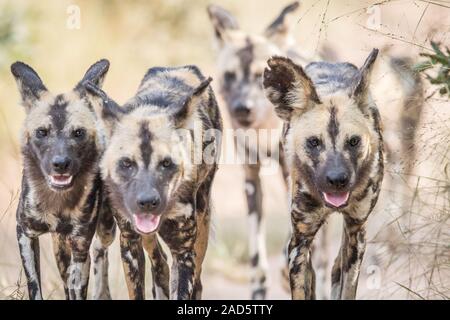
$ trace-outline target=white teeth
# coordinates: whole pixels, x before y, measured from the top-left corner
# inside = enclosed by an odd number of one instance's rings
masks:
[[[50,176],[50,183],[56,186],[65,186],[69,185],[72,181],[73,176],[69,175],[60,175],[56,176]]]

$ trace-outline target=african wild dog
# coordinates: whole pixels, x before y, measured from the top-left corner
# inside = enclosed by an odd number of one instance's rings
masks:
[[[39,236],[48,232],[52,233],[54,251],[59,271],[64,283],[65,294],[68,299],[86,299],[90,265],[89,248],[97,226],[97,244],[94,253],[96,276],[95,298],[109,298],[107,271],[106,248],[113,240],[115,225],[111,215],[101,213],[102,203],[102,185],[98,164],[103,147],[102,139],[97,131],[95,113],[86,96],[86,92],[81,83],[88,80],[98,85],[102,83],[110,62],[101,60],[89,68],[81,82],[69,93],[54,95],[49,92],[36,72],[29,66],[21,62],[16,62],[10,68],[17,82],[26,116],[22,134],[21,149],[24,164],[21,195],[17,211],[17,235],[21,257],[27,280],[30,299],[43,299],[40,280],[39,243]]]
[[[318,57],[299,51],[292,35],[290,19],[295,17],[294,13],[299,7],[299,2],[294,2],[284,8],[281,12],[267,28],[262,36],[249,35],[239,28],[237,21],[230,12],[216,5],[208,6],[208,13],[214,28],[215,41],[218,51],[217,64],[220,75],[219,80],[220,90],[230,113],[233,129],[252,129],[256,130],[265,129],[277,129],[281,132],[282,123],[276,116],[270,103],[264,95],[262,84],[262,74],[268,58],[274,55],[284,55],[288,56],[298,63],[307,63]],[[262,193],[260,177],[261,164],[267,154],[261,154],[261,150],[267,150],[263,144],[268,141],[263,137],[254,145],[249,144],[244,138],[237,137],[236,142],[238,148],[245,148],[246,160],[252,157],[247,155],[257,153],[257,160],[255,164],[248,161],[244,164],[245,178],[245,190],[247,199],[249,226],[249,245],[250,261],[252,269],[251,282],[253,299],[262,299],[266,297],[267,283],[267,256],[265,242],[264,217],[262,205]],[[316,257],[320,270],[326,269],[326,234],[325,227],[319,241],[322,249]],[[278,150],[269,150],[273,159],[279,159],[285,180],[288,174],[285,168],[282,149]],[[284,269],[286,279],[288,274]]]
[[[141,299],[145,298],[144,273],[145,269],[143,247],[147,252],[152,265],[153,283],[153,296],[160,299],[200,299],[202,290],[200,275],[208,241],[210,220],[210,197],[211,187],[216,170],[220,146],[221,118],[213,92],[209,86],[211,78],[206,79],[194,65],[172,68],[157,67],[149,69],[139,87],[137,94],[121,108],[94,84],[87,84],[88,91],[97,98],[96,109],[108,134],[108,146],[101,163],[102,174],[114,208],[115,217],[121,232],[120,239],[121,253],[130,299]],[[165,254],[158,239],[160,238],[168,245],[173,261],[170,272]],[[207,154],[210,158],[203,158]]]
[[[315,299],[315,277],[311,262],[311,247],[314,237],[329,215],[334,212],[342,213],[344,220],[344,228],[340,252],[333,267],[332,276],[332,299],[355,299],[359,272],[365,249],[365,234],[367,219],[376,204],[384,173],[383,142],[379,113],[368,89],[372,67],[379,51],[374,49],[368,57],[362,68],[358,70],[355,66],[349,63],[335,63],[317,62],[309,64],[304,70],[287,58],[277,57],[271,58],[264,73],[264,87],[268,98],[274,105],[278,116],[285,121],[283,133],[283,142],[290,174],[289,184],[291,203],[291,219],[293,232],[289,245],[289,273],[292,299]]]

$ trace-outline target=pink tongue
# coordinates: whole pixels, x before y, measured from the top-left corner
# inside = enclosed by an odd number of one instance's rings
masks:
[[[349,195],[348,191],[344,193],[323,193],[325,200],[327,203],[335,207],[339,207],[343,205],[347,202]]]
[[[159,224],[160,219],[160,215],[146,214],[137,214],[133,215],[135,223],[137,229],[143,233],[148,233],[152,232],[156,230]]]

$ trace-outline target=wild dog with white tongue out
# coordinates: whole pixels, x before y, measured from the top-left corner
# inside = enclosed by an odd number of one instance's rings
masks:
[[[101,163],[102,174],[116,213],[116,219],[121,232],[120,239],[121,253],[130,299],[145,299],[144,277],[145,271],[143,246],[147,252],[152,265],[153,285],[153,296],[159,299],[200,299],[202,290],[201,272],[208,241],[210,218],[210,194],[220,148],[221,117],[213,92],[209,85],[211,78],[206,79],[194,65],[174,68],[157,67],[149,69],[139,87],[137,94],[123,106],[119,106],[93,84],[87,84],[88,90],[99,98],[94,105],[108,133],[108,146]],[[170,272],[166,256],[159,242],[159,237],[168,245],[173,261]],[[189,137],[194,137],[194,143]]]
[[[289,274],[292,299],[315,299],[315,276],[311,261],[311,246],[317,232],[332,212],[342,213],[344,220],[344,229],[340,252],[334,264],[332,275],[332,290],[331,295],[333,299],[355,299],[360,267],[366,246],[365,233],[367,220],[377,201],[384,172],[383,143],[379,112],[369,92],[370,74],[379,50],[374,49],[360,70],[350,63],[335,63],[318,62],[310,64],[304,69],[287,58],[277,57],[271,58],[264,73],[264,86],[267,98],[274,104],[276,113],[284,122],[283,146],[286,152],[290,178],[289,184],[292,227],[293,231],[289,246]]]

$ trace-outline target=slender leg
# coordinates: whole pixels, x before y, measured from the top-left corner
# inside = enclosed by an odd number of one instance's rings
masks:
[[[313,259],[316,264],[316,271],[318,282],[321,286],[318,286],[318,299],[323,299],[323,300],[328,298],[327,288],[329,276],[328,268],[329,266],[329,243],[328,238],[329,234],[329,226],[325,223],[318,232],[317,240],[320,240],[316,243],[313,242],[313,250],[312,248],[313,255]]]
[[[90,241],[83,237],[73,236],[69,238],[71,250],[71,259],[69,269],[68,283],[69,295],[70,300],[85,300],[87,297],[87,292],[89,279],[90,267],[90,258],[89,253]]]
[[[64,289],[66,300],[70,299],[69,298],[69,292],[67,284],[68,278],[68,271],[71,259],[71,250],[66,237],[60,234],[52,233],[53,247],[55,257],[57,265],[59,272],[64,284]]]
[[[127,285],[130,299],[135,300],[141,300],[145,299],[145,261],[141,238],[137,233],[125,233],[121,230],[120,240],[121,254],[125,275]]]
[[[195,195],[186,203],[178,203],[174,214],[174,218],[166,219],[161,226],[160,233],[166,243],[169,247],[173,260],[170,272],[170,299],[175,300],[183,300],[192,299],[195,279],[196,261],[195,243],[197,236],[197,229],[195,213],[196,202]]]
[[[195,254],[193,250],[189,250],[183,253],[178,253],[173,256],[173,262],[171,270],[171,300],[187,300],[192,298],[195,274]]]
[[[310,259],[309,262],[308,268],[309,270],[311,279],[309,280],[310,284],[310,300],[315,300],[316,298],[316,276],[315,271],[312,264],[312,259]],[[310,253],[311,255],[311,250]]]
[[[203,287],[201,279],[201,275],[202,269],[203,268],[199,267],[196,272],[197,274],[195,280],[193,292],[192,297],[193,300],[201,300],[202,297]]]
[[[293,235],[289,245],[289,275],[292,299],[297,300],[309,300],[313,299],[315,295],[313,291],[314,285],[313,283],[314,279],[314,273],[311,262],[311,250],[310,250],[312,239],[306,239],[303,235],[297,236]]]
[[[210,201],[210,195],[215,169],[202,185],[197,192],[196,216],[197,220],[197,235],[195,243],[196,261],[195,283],[192,298],[197,300],[201,299],[203,286],[202,288],[201,275],[202,267],[208,244],[209,236],[211,212]]]
[[[251,266],[251,277],[252,299],[265,299],[267,289],[266,285],[268,264],[265,240],[265,234],[264,217],[262,207],[262,191],[261,182],[259,176],[259,165],[245,165],[245,174],[246,180],[245,189],[247,198],[249,227],[249,250]]]
[[[365,227],[365,223],[355,223],[354,220],[346,218],[344,231],[346,234],[347,239],[346,244],[346,255],[342,257],[342,277],[341,281],[342,285],[341,292],[341,299],[348,300],[355,299],[360,271],[360,267],[363,259],[366,245],[366,241],[365,237],[366,233]]]
[[[111,298],[109,287],[108,274],[108,268],[109,264],[108,259],[108,249],[114,240],[116,231],[116,225],[108,203],[104,201],[104,206],[101,211],[97,225],[96,234],[95,234],[91,252],[94,272],[94,285],[92,298],[95,300],[110,300]]]
[[[101,238],[96,234],[93,241],[91,254],[92,256],[94,275],[94,285],[92,299],[97,300],[110,300],[111,298],[109,287],[108,274],[108,269],[109,265],[108,260],[108,248],[109,244],[104,244]]]
[[[17,236],[20,252],[23,268],[25,272],[27,279],[27,283],[29,295],[30,300],[42,300],[42,296],[40,276],[40,254],[39,241],[38,237],[31,238],[27,236],[20,225],[17,225]]]
[[[338,254],[334,262],[332,270],[332,280],[331,299],[336,300],[341,300],[342,282],[342,263],[343,259],[346,255],[346,249],[348,240],[345,232],[343,229],[342,234],[341,246]],[[344,227],[345,229],[345,224]]]
[[[308,220],[315,216],[315,213],[310,212],[302,213],[304,212],[292,211],[291,216],[293,223],[293,231],[288,250],[289,252],[289,275],[292,298],[296,300],[315,299],[315,275],[311,260],[311,248],[313,240],[322,223],[320,220],[316,221]],[[308,223],[302,222],[303,221],[308,221]]]
[[[170,271],[168,262],[167,257],[160,244],[158,237],[154,235],[143,237],[143,245],[146,251],[151,262],[152,275],[153,279],[153,289],[152,287],[153,298],[159,300],[165,300],[169,299],[170,291],[169,287],[170,281]]]

